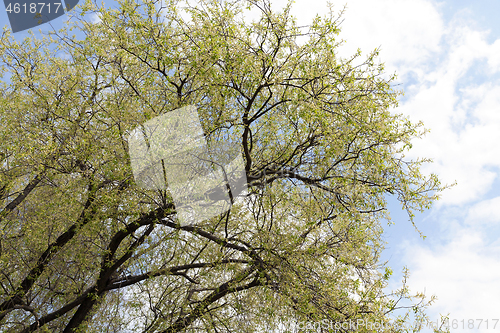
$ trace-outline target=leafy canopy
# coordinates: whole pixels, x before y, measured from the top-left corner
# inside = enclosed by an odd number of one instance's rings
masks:
[[[391,85],[394,77],[386,75],[375,50],[363,60],[359,52],[347,60],[338,56],[340,13],[318,17],[307,27],[298,27],[290,12],[291,5],[275,11],[266,0],[238,1],[201,1],[195,6],[175,0],[160,2],[121,0],[119,9],[106,9],[88,1],[69,27],[38,40],[33,36],[18,42],[6,28],[0,40],[0,63],[5,79],[1,86],[0,126],[0,324],[3,332],[242,332],[287,331],[296,323],[342,323],[359,320],[387,325],[376,329],[367,325],[356,328],[360,332],[416,331],[426,319],[424,295],[418,295],[408,313],[396,318],[391,314],[403,305],[399,301],[412,298],[406,285],[391,294],[384,293],[392,270],[378,260],[383,247],[381,223],[388,219],[387,198],[394,195],[410,214],[428,208],[443,188],[435,175],[423,176],[418,169],[428,160],[405,160],[404,153],[425,130],[393,111],[399,94]],[[189,104],[197,107],[208,144],[231,143],[240,146],[248,182],[248,197],[236,200],[229,212],[197,224],[179,223],[169,190],[148,190],[137,187],[130,167],[127,137],[133,129],[148,120]],[[258,15],[253,21],[243,16],[248,8]],[[97,14],[98,21],[86,21],[87,13]],[[74,28],[81,37],[70,34]]]

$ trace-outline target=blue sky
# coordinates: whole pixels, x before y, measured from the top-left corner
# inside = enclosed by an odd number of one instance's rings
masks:
[[[425,172],[436,172],[445,183],[458,182],[455,187],[443,193],[442,198],[430,211],[417,216],[416,224],[428,238],[421,239],[396,205],[391,204],[395,225],[385,229],[388,248],[383,255],[396,272],[406,265],[411,273],[409,284],[413,291],[424,291],[429,295],[434,294],[439,298],[429,312],[432,321],[438,319],[440,314],[450,313],[450,319],[456,319],[459,327],[451,331],[492,332],[493,319],[499,319],[500,271],[500,215],[496,212],[500,206],[499,175],[500,157],[498,144],[500,137],[500,27],[498,20],[500,1],[479,1],[380,0],[349,0],[341,35],[346,41],[346,48],[351,51],[358,47],[366,52],[378,46],[382,48],[380,56],[389,70],[398,72],[398,81],[405,92],[397,111],[405,114],[415,121],[422,120],[431,131],[424,139],[415,141],[409,157],[433,157],[434,163],[425,167]],[[473,330],[461,328],[462,320],[467,321],[474,318]],[[479,330],[477,319],[489,320],[489,330],[484,323]],[[399,282],[395,274],[394,287]],[[493,331],[500,330],[499,323]]]
[[[405,92],[397,111],[405,114],[415,121],[422,120],[431,131],[424,139],[415,141],[414,146],[408,157],[431,157],[435,163],[425,166],[424,171],[437,173],[445,184],[457,181],[457,186],[443,193],[442,198],[431,210],[416,217],[416,224],[428,238],[421,239],[395,202],[390,204],[395,225],[386,228],[387,249],[383,254],[396,273],[407,265],[411,273],[409,284],[413,292],[425,290],[427,295],[435,294],[439,299],[429,311],[432,320],[438,319],[440,314],[450,313],[450,318],[459,321],[473,319],[489,320],[489,330],[484,323],[481,330],[476,320],[473,332],[492,332],[493,319],[500,319],[500,215],[498,211],[500,204],[499,178],[500,158],[500,26],[498,22],[500,0],[459,1],[409,0],[345,0],[332,2],[339,11],[347,1],[341,36],[346,42],[339,54],[349,56],[359,47],[365,54],[377,47],[381,47],[380,59],[385,62],[388,73],[397,72],[400,86]],[[315,13],[325,13],[325,1],[296,0],[294,12],[300,23],[307,23]],[[8,23],[6,12],[1,10],[0,21],[4,25]],[[392,285],[397,288],[400,276],[396,274]],[[52,22],[56,28],[63,21],[63,17]],[[48,23],[40,27],[44,31],[52,29]],[[20,39],[27,35],[23,32],[15,35]],[[451,332],[465,331],[459,328]],[[500,330],[500,322],[495,329]]]

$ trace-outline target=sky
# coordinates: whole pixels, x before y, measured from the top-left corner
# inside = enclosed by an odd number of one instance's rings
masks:
[[[483,0],[473,1],[389,0],[348,0],[340,37],[346,40],[346,48],[352,52],[358,47],[366,53],[376,47],[381,47],[380,58],[386,65],[387,71],[397,73],[399,86],[405,93],[397,110],[415,121],[421,120],[431,132],[423,139],[415,141],[408,157],[431,157],[435,162],[423,168],[426,173],[436,173],[444,183],[457,185],[443,193],[441,198],[431,210],[416,217],[417,227],[427,236],[425,240],[419,237],[395,203],[390,205],[395,224],[385,229],[388,243],[384,256],[395,271],[406,265],[411,273],[409,284],[412,291],[424,291],[429,295],[435,294],[438,299],[428,312],[432,321],[439,319],[439,314],[450,314],[450,324],[455,320],[457,328],[450,331],[489,332],[500,330],[500,321],[494,330],[495,320],[500,319],[500,254],[499,229],[500,215],[497,211],[500,206],[499,176],[500,157],[498,144],[500,137],[500,26],[498,22],[500,2]],[[315,11],[311,7],[304,5],[303,10]],[[391,281],[396,286],[398,281]]]
[[[444,183],[458,183],[452,189],[446,190],[431,210],[416,216],[415,223],[427,238],[421,238],[396,203],[391,201],[389,205],[395,224],[385,228],[384,236],[388,244],[383,257],[396,272],[390,286],[399,287],[400,272],[405,265],[410,271],[409,285],[413,292],[424,291],[428,295],[436,295],[438,299],[428,312],[431,320],[438,320],[441,314],[450,314],[451,324],[454,319],[458,327],[451,332],[493,332],[500,329],[500,321],[493,327],[500,318],[500,215],[497,211],[500,206],[500,155],[498,145],[500,141],[500,24],[498,20],[500,0],[443,0],[334,0],[334,9],[339,10],[347,5],[340,37],[346,40],[340,51],[341,55],[353,54],[359,47],[365,55],[380,46],[380,60],[386,64],[387,73],[398,73],[397,85],[405,92],[396,111],[407,115],[414,121],[422,121],[430,131],[423,139],[415,140],[408,158],[431,157],[435,162],[424,167],[424,173],[436,173]],[[293,12],[300,23],[308,23],[316,13],[325,13],[325,2],[316,0],[296,0]],[[0,9],[0,25],[8,24],[6,12]],[[38,27],[45,31],[53,29],[49,24]],[[53,26],[59,25],[63,18],[52,21]],[[24,31],[15,35],[20,39],[27,35]]]

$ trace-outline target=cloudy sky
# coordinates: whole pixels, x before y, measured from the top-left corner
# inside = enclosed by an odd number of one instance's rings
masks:
[[[410,116],[414,121],[421,120],[432,131],[422,140],[415,141],[411,155],[434,158],[434,164],[426,166],[425,171],[437,173],[445,183],[458,182],[455,187],[443,193],[442,198],[431,211],[417,216],[417,225],[427,238],[421,239],[396,205],[391,205],[396,225],[386,228],[388,248],[383,255],[396,272],[406,265],[411,273],[409,284],[413,291],[424,291],[439,298],[429,312],[432,321],[438,319],[440,314],[450,314],[450,320],[456,319],[458,328],[451,331],[489,332],[500,331],[500,321],[494,330],[495,319],[500,319],[500,227],[500,199],[499,180],[500,152],[500,44],[499,1],[480,0],[476,1],[386,0],[350,0],[347,4],[341,37],[346,40],[346,48],[352,51],[359,47],[366,52],[381,46],[380,58],[387,64],[387,71],[398,73],[398,81],[405,92],[398,111]],[[303,10],[313,11],[312,6],[302,6]],[[478,329],[479,319],[485,320]]]
[[[431,131],[424,139],[415,141],[411,156],[431,157],[435,161],[423,171],[437,173],[445,184],[457,181],[457,186],[445,192],[432,210],[416,217],[417,226],[427,236],[425,240],[420,238],[397,205],[391,202],[395,225],[386,228],[387,249],[383,255],[397,274],[406,265],[411,272],[410,285],[413,291],[425,291],[427,295],[435,294],[439,299],[428,313],[433,321],[441,314],[450,314],[450,319],[456,321],[459,328],[451,331],[500,332],[500,322],[493,328],[500,315],[500,215],[497,211],[500,207],[499,173],[500,157],[498,144],[500,137],[500,24],[498,20],[500,0],[467,1],[463,0],[345,0],[332,2],[338,11],[347,3],[341,36],[346,41],[341,54],[353,54],[358,46],[365,54],[377,47],[381,48],[380,59],[386,63],[387,72],[398,72],[398,83],[405,92],[397,111],[406,114],[416,121],[421,120]],[[323,0],[296,0],[294,12],[300,23],[306,23],[315,13],[324,13],[326,7]],[[0,12],[1,25],[7,24],[6,11]],[[397,286],[400,275],[396,274],[392,285]],[[16,38],[23,38],[26,33],[17,33]],[[40,28],[46,31],[51,27],[46,24]],[[470,318],[474,323],[467,329]],[[483,325],[478,329],[480,318]]]

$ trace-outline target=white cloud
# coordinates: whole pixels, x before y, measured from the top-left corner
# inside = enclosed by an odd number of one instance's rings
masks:
[[[369,52],[376,48],[381,46],[381,60],[387,64],[388,71],[393,72],[396,68],[401,76],[411,70],[415,70],[418,64],[424,66],[430,59],[431,55],[439,50],[439,44],[444,32],[444,26],[437,8],[433,1],[421,0],[385,0],[381,1],[361,0],[347,1],[347,10],[344,17],[341,36],[346,40],[346,53],[351,54],[359,47],[365,53]]]
[[[493,319],[498,318],[498,310],[500,306],[500,286],[498,282],[500,278],[500,244],[487,244],[480,233],[471,229],[463,229],[456,233],[454,240],[448,244],[437,248],[432,251],[430,249],[411,245],[407,249],[408,256],[406,259],[413,268],[410,281],[413,290],[425,291],[429,295],[434,294],[438,295],[438,300],[430,310],[431,320],[439,319],[439,314],[450,314],[450,319],[456,319],[460,324],[463,318],[466,324],[469,319],[490,319],[490,325]],[[477,329],[479,322],[475,322],[474,332],[491,332],[491,327],[487,331],[484,322],[482,329]],[[464,331],[460,328],[452,331]]]
[[[500,155],[496,144],[500,139],[500,97],[500,85],[478,81],[466,83],[465,87],[458,87],[470,77],[470,72],[483,75],[482,80],[488,80],[489,72],[476,73],[475,71],[492,65],[497,57],[494,53],[498,41],[494,44],[487,44],[485,34],[463,27],[449,30],[454,32],[445,36],[449,42],[448,54],[443,57],[443,61],[417,85],[418,92],[403,103],[400,109],[403,113],[410,115],[414,120],[422,120],[431,131],[423,140],[415,141],[412,156],[425,156],[433,158],[436,163],[427,167],[428,171],[437,172],[446,183],[457,180],[458,186],[444,194],[442,204],[461,204],[475,200],[488,191],[496,177],[496,172],[490,168],[500,168]]]
[[[469,209],[465,222],[471,225],[484,224],[488,224],[493,223],[500,222],[500,215],[498,209],[500,206],[500,196],[492,199],[482,201],[476,204]]]
[[[500,166],[500,157],[498,144],[500,138],[500,87],[488,84],[462,89],[460,99],[454,90],[437,83],[433,87],[423,90],[412,99],[403,105],[402,110],[406,113],[412,114],[414,118],[423,120],[425,125],[431,129],[431,133],[422,140],[415,141],[413,156],[427,156],[433,158],[435,163],[426,167],[427,171],[437,172],[445,182],[452,182],[457,179],[458,186],[444,193],[444,199],[442,204],[463,204],[479,198],[490,190],[493,183],[497,177],[497,171]]]
[[[491,46],[489,51],[488,58],[488,63],[492,72],[496,72],[500,71],[500,40],[496,40]]]

